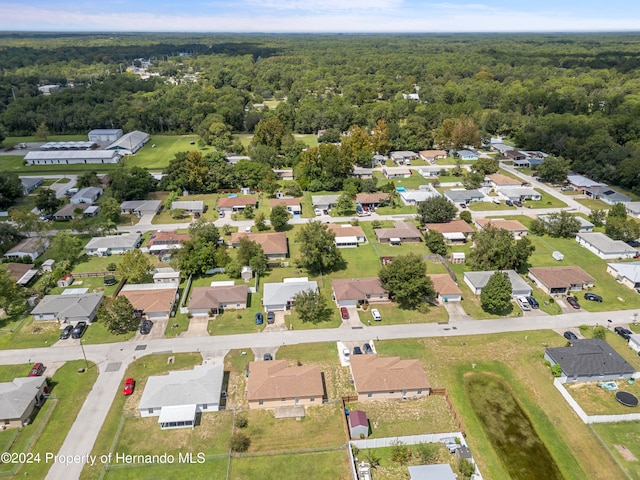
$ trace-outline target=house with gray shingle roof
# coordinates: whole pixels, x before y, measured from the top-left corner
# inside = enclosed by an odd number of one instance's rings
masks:
[[[495,272],[496,271],[477,271],[473,272],[464,272],[464,281],[475,295],[480,295],[484,287]],[[502,272],[506,273],[512,286],[511,297],[524,296],[528,296],[532,294],[532,289],[518,274],[515,270],[506,270]]]
[[[635,258],[639,251],[620,240],[614,240],[603,233],[599,232],[591,232],[589,233],[578,233],[576,236],[576,241],[602,259],[622,259]]]
[[[84,248],[84,250],[87,255],[99,256],[107,256],[113,254],[123,254],[136,248],[137,248],[141,240],[141,234],[137,233],[128,233],[130,234],[118,235],[113,235],[101,237],[95,237],[90,240]]]
[[[36,407],[44,400],[44,394],[47,387],[47,380],[45,376],[39,376],[35,377],[19,377],[10,382],[6,382],[0,383],[0,423],[4,428],[18,428],[28,424],[31,416]]]
[[[277,311],[282,311],[289,310],[293,305],[293,299],[296,294],[305,291],[318,291],[318,286],[316,281],[309,281],[307,277],[299,278],[285,278],[281,283],[265,283],[262,302],[266,312]]]
[[[103,292],[98,293],[78,294],[46,295],[31,312],[35,321],[57,321],[61,323],[75,324],[79,321],[92,322],[103,299]]]

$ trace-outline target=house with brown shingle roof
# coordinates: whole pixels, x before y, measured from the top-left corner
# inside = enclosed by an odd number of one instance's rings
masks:
[[[458,302],[462,300],[462,292],[456,283],[449,274],[430,274],[429,277],[432,281],[437,296],[437,300],[442,303],[454,302]]]
[[[482,229],[486,228],[487,225],[491,225],[496,228],[503,229],[508,231],[517,239],[522,237],[528,234],[528,228],[518,221],[517,220],[497,219],[480,218],[475,220],[475,223]]]
[[[488,181],[493,187],[510,186],[520,186],[522,182],[520,180],[509,177],[505,175],[499,174],[493,174],[485,176],[485,181]]]
[[[371,278],[341,279],[332,280],[332,288],[333,296],[338,307],[355,306],[367,303],[389,302],[389,292],[384,289],[381,285],[378,276]]]
[[[243,210],[250,205],[254,208],[257,208],[257,199],[251,196],[249,197],[227,197],[219,198],[217,205],[219,211],[235,212]]]
[[[380,243],[385,243],[398,244],[406,242],[421,242],[422,236],[420,232],[413,223],[409,222],[398,221],[394,223],[394,228],[388,228],[374,229],[377,238]]]
[[[168,318],[175,304],[178,287],[178,283],[154,283],[150,284],[135,284],[125,285],[118,294],[126,297],[132,305],[134,309],[151,319],[155,319]]]
[[[424,150],[419,152],[419,156],[424,160],[433,163],[438,159],[443,158],[448,158],[448,153],[444,150]]]
[[[320,367],[315,365],[289,366],[287,360],[277,360],[273,361],[250,362],[248,367],[247,390],[247,398],[250,408],[273,408],[285,406],[305,406],[322,405],[324,394],[322,375]]]
[[[285,259],[288,253],[288,246],[286,234],[284,232],[272,233],[252,233],[236,232],[231,234],[231,238],[230,240],[232,248],[238,248],[240,244],[240,239],[244,237],[251,241],[258,243],[269,260],[278,260]]]
[[[302,211],[301,206],[300,198],[291,197],[287,198],[277,198],[269,200],[270,206],[270,210],[277,206],[281,205],[285,207],[289,213],[294,214],[301,214]]]
[[[353,226],[349,224],[327,224],[328,230],[334,233],[335,239],[335,243],[338,248],[351,247],[355,247],[362,243],[366,243],[367,240],[363,230],[360,226]]]
[[[462,220],[453,220],[446,223],[433,223],[425,224],[426,231],[432,231],[437,232],[443,235],[447,243],[452,244],[456,244],[465,243],[470,235],[476,232],[468,223]]]
[[[375,193],[358,193],[356,196],[356,202],[360,204],[361,206],[374,209],[378,207],[381,203],[389,202],[389,194],[382,192]]]
[[[189,314],[196,316],[204,316],[215,315],[222,312],[227,309],[246,309],[248,290],[247,285],[213,285],[209,287],[194,287],[191,292],[187,307]]]
[[[595,284],[595,279],[581,268],[576,266],[555,266],[553,267],[534,267],[529,269],[527,276],[533,283],[548,294],[566,294],[572,291],[579,291],[584,289],[593,287]]]
[[[160,254],[176,249],[182,248],[182,244],[190,239],[190,235],[187,233],[178,233],[171,231],[160,231],[156,232],[153,232],[147,243],[147,247],[149,248],[149,252],[155,254]]]
[[[358,396],[359,401],[387,399],[415,399],[430,395],[431,387],[426,374],[419,360],[403,360],[399,357],[381,357],[375,354],[355,355],[351,357],[350,362],[351,373]]]

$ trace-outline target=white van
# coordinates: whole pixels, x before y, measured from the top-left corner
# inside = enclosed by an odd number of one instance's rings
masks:
[[[372,309],[371,312],[372,316],[375,321],[381,321],[382,319],[381,315],[378,309]]]
[[[517,298],[517,302],[520,307],[523,311],[530,311],[531,307],[526,297],[522,296],[518,297]]]

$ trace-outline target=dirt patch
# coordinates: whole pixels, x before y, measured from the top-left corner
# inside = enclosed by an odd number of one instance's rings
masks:
[[[637,461],[637,459],[629,449],[624,445],[617,445],[613,445],[620,454],[626,461]]]

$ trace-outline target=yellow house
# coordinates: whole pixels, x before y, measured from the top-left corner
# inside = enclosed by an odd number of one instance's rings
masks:
[[[352,376],[357,393],[359,401],[395,399],[415,399],[429,395],[431,387],[420,361],[414,359],[410,360],[403,360],[399,357],[380,357],[376,354],[351,355],[350,364]]]

